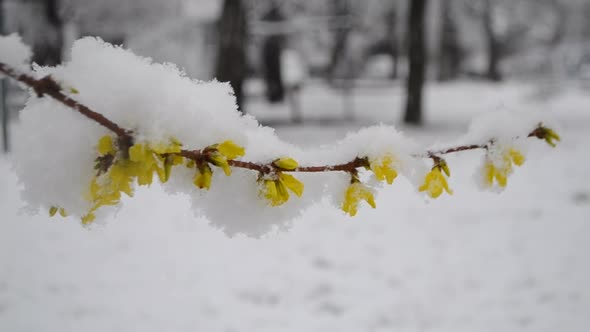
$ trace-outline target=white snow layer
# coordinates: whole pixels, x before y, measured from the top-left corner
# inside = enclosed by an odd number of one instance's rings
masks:
[[[20,36],[16,34],[11,34],[7,36],[0,36],[0,62],[10,66],[22,72],[27,72],[29,69],[29,63],[32,53],[30,47],[24,44]],[[0,74],[0,78],[2,78],[3,74]]]
[[[175,137],[188,149],[201,149],[212,144],[230,140],[246,148],[245,161],[268,162],[281,157],[293,157],[302,165],[328,165],[350,161],[357,157],[379,158],[387,154],[394,156],[396,169],[417,187],[432,163],[415,155],[425,152],[391,127],[382,125],[364,129],[333,145],[304,150],[280,140],[271,128],[262,127],[251,117],[242,115],[238,111],[230,84],[215,81],[207,82],[192,80],[172,64],[159,64],[96,38],[84,38],[74,43],[70,61],[60,66],[37,68],[35,74],[40,77],[50,74],[67,90],[74,88],[79,92],[71,96],[93,110],[102,114],[122,127],[133,131],[136,141],[159,143]],[[64,207],[73,216],[83,216],[91,205],[85,198],[90,182],[94,175],[94,160],[97,156],[96,145],[99,138],[110,132],[74,111],[49,98],[38,98],[32,95],[21,115],[21,122],[15,134],[15,170],[23,186],[23,197],[31,210],[46,209],[52,206]],[[196,215],[205,217],[214,225],[230,235],[241,233],[251,236],[259,236],[275,228],[284,228],[307,208],[327,197],[336,205],[340,205],[350,177],[343,173],[294,174],[306,186],[302,199],[292,195],[287,203],[279,207],[272,207],[260,196],[256,172],[236,169],[228,178],[216,167],[210,191],[199,190],[192,183],[193,174],[181,166],[172,171],[172,179],[163,187],[170,193],[189,194]],[[502,136],[527,133],[535,126],[527,121],[509,121],[510,129],[498,132],[486,131],[478,127],[478,131]],[[97,214],[98,219],[105,218],[115,208],[102,208]],[[468,144],[486,142],[487,137]],[[158,209],[147,205],[145,209]]]

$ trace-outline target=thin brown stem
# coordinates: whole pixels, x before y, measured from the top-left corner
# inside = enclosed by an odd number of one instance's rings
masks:
[[[46,95],[68,107],[78,112],[102,126],[108,129],[121,138],[131,138],[131,131],[122,128],[118,125],[101,114],[92,110],[86,106],[80,103],[63,93],[60,86],[51,76],[47,76],[41,79],[36,79],[33,77],[26,74],[20,73],[5,64],[0,62],[0,72],[32,88],[39,97]]]
[[[121,127],[101,114],[95,111],[64,94],[59,84],[49,76],[40,79],[36,79],[26,74],[20,73],[9,66],[0,62],[0,72],[32,88],[39,97],[46,95],[92,120],[116,134],[119,140],[119,148],[125,152],[133,143],[133,132]],[[252,170],[260,173],[267,174],[279,171],[284,172],[304,172],[308,173],[327,172],[340,172],[355,173],[358,168],[370,166],[368,159],[358,157],[353,160],[345,163],[331,165],[303,166],[291,170],[281,169],[272,163],[259,163],[237,160],[228,160],[228,164],[233,167]],[[482,144],[463,145],[439,150],[427,151],[423,154],[412,155],[417,158],[430,158],[436,161],[441,159],[441,155],[479,149],[487,149],[490,143]],[[180,150],[179,155],[199,163],[208,162],[209,152],[206,148],[205,150]],[[526,137],[536,137],[543,140],[547,134],[547,129],[540,124]]]

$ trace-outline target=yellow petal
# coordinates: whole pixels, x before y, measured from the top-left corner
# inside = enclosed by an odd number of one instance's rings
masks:
[[[65,209],[64,208],[60,208],[59,211],[60,216],[65,217],[69,216],[68,215]]]
[[[284,183],[285,186],[299,197],[301,197],[303,193],[304,189],[304,184],[293,176],[289,174],[287,174],[281,173],[279,176],[280,180]]]
[[[278,199],[273,202],[273,206],[281,205],[288,201],[289,197],[290,197],[287,188],[283,183],[284,182],[276,180],[278,181],[274,181],[276,186],[277,192],[277,197]]]
[[[263,194],[266,199],[269,200],[272,206],[275,206],[277,201],[279,200],[279,196],[277,188],[275,181],[266,179],[268,180],[264,180]]]
[[[506,187],[507,183],[507,173],[501,170],[496,170],[495,175],[495,177],[498,183],[501,187]]]
[[[508,153],[509,153],[511,159],[515,165],[520,166],[524,163],[525,159],[525,158],[519,151],[514,149],[510,149]]]
[[[281,158],[276,160],[272,163],[278,167],[284,170],[292,170],[297,169],[298,165],[297,161],[292,158]]]
[[[198,169],[193,179],[193,182],[198,188],[203,189],[210,189],[211,184],[212,172],[212,171],[209,165],[205,165],[203,166],[198,168]]]
[[[227,176],[231,175],[231,169],[225,156],[220,154],[221,153],[212,153],[210,156],[210,160],[214,165],[219,167],[222,168],[226,176]]]
[[[485,171],[484,178],[484,184],[490,188],[493,184],[494,179],[495,175],[495,169],[494,165],[490,162],[486,162],[484,168],[484,173]]]
[[[129,159],[132,161],[137,162],[141,162],[145,161],[147,157],[146,150],[145,146],[142,144],[136,144],[129,148]]]
[[[243,156],[245,153],[245,149],[242,147],[236,144],[232,141],[228,140],[221,143],[217,146],[217,150],[228,159],[234,159],[238,157]]]
[[[113,154],[114,154],[115,150],[113,142],[112,137],[108,135],[105,135],[99,139],[98,146],[97,144],[97,149],[100,155]]]
[[[442,169],[445,174],[449,177],[450,177],[450,170],[447,163],[443,161],[440,166],[441,166]]]
[[[352,186],[354,185],[350,185],[347,189],[345,193],[345,198],[343,203],[342,208],[343,211],[351,216],[355,216],[357,213],[357,208],[359,200],[359,198],[356,194],[355,187]]]
[[[84,225],[88,225],[92,223],[95,219],[95,215],[92,211],[81,218],[82,224]]]
[[[58,208],[54,206],[52,206],[51,208],[50,206],[49,213],[50,217],[56,216],[54,215],[58,212]]]

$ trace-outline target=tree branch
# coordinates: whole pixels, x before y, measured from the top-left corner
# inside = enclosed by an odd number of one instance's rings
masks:
[[[60,85],[50,76],[38,79],[26,74],[20,73],[6,64],[0,62],[0,72],[32,88],[39,97],[48,96],[83,115],[111,131],[118,136],[120,150],[125,151],[133,145],[133,132],[123,128],[104,116],[63,93]],[[368,159],[357,157],[353,160],[345,163],[332,165],[304,166],[290,170],[282,169],[272,163],[259,163],[236,160],[228,160],[228,164],[233,167],[252,170],[265,174],[273,173],[278,171],[287,172],[305,172],[309,173],[326,172],[334,172],[338,171],[350,173],[354,173],[358,168],[371,166]],[[428,151],[424,154],[412,155],[415,157],[430,158],[436,161],[442,159],[438,156],[454,153],[479,149],[487,149],[492,140],[485,144],[474,144],[457,146],[433,151]],[[208,152],[204,150],[181,150],[178,154],[185,158],[199,162],[208,161]],[[526,136],[545,139],[548,130],[540,125]]]
[[[61,87],[51,76],[47,76],[41,79],[36,79],[33,77],[23,73],[18,72],[9,66],[0,62],[0,72],[26,85],[34,90],[38,97],[45,95],[49,96],[55,100],[76,111],[116,134],[121,139],[132,139],[132,132],[121,127],[101,114],[92,110],[86,106],[80,103],[63,93]]]

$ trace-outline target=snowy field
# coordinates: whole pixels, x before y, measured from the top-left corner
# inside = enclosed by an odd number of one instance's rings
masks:
[[[354,219],[319,203],[293,224],[289,231],[270,234],[261,239],[230,238],[191,215],[186,197],[165,195],[157,186],[139,192],[117,215],[105,224],[85,229],[75,220],[22,215],[17,180],[10,168],[10,158],[0,158],[0,331],[235,331],[277,332],[282,331],[427,331],[476,332],[485,331],[584,332],[590,330],[590,187],[588,176],[590,161],[590,91],[569,89],[552,96],[521,84],[491,85],[465,82],[430,87],[427,93],[427,126],[423,129],[402,128],[406,134],[426,144],[449,141],[464,133],[470,120],[479,114],[504,108],[536,110],[559,123],[562,143],[555,150],[540,141],[531,147],[526,164],[514,172],[503,194],[479,192],[471,177],[482,156],[477,152],[469,152],[447,158],[453,172],[450,183],[456,194],[427,202],[403,179],[379,193],[376,210],[363,207]],[[281,126],[276,130],[281,138],[305,146],[329,143],[366,124],[399,122],[402,93],[399,87],[360,90],[353,97],[355,122],[335,121],[343,116],[338,94],[316,84],[303,92],[304,118],[311,120],[304,126]],[[284,122],[289,116],[287,109],[273,109],[253,101],[248,109],[262,120]]]

